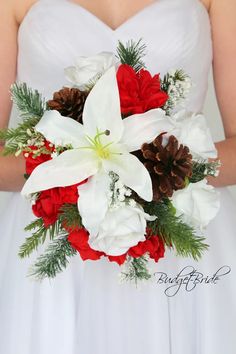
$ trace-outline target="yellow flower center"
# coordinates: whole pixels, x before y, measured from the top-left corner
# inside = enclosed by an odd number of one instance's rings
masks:
[[[110,132],[107,130],[103,132],[99,132],[97,128],[97,133],[95,137],[93,138],[86,136],[87,140],[89,141],[91,145],[88,147],[87,148],[94,150],[98,156],[99,157],[102,159],[109,159],[111,155],[111,151],[109,150],[109,146],[112,145],[112,142],[105,145],[103,145],[100,138],[104,135],[110,135]]]

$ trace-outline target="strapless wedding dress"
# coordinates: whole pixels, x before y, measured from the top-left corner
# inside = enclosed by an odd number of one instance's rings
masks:
[[[198,284],[194,290],[187,292],[183,286],[175,296],[169,297],[164,293],[166,286],[155,281],[138,289],[129,284],[120,284],[118,278],[119,266],[104,259],[98,262],[81,261],[79,255],[73,258],[67,269],[54,280],[39,283],[26,277],[27,270],[33,259],[19,260],[17,256],[18,249],[25,237],[24,226],[34,219],[29,204],[17,193],[13,193],[0,218],[0,354],[7,354],[234,354],[236,346],[235,325],[235,311],[236,287],[234,282],[236,267],[235,253],[236,245],[236,208],[227,188],[219,188],[221,195],[221,208],[215,220],[210,223],[205,236],[210,247],[198,264],[190,259],[176,258],[174,252],[167,251],[165,258],[152,265],[153,271],[163,272],[174,278],[184,267],[192,265],[206,276],[211,276],[221,267],[227,265],[231,267],[231,273],[223,277],[215,284]],[[190,110],[198,112],[202,110],[207,88],[208,73],[212,59],[211,29],[207,11],[199,0],[158,0],[135,15],[114,31],[90,13],[78,5],[66,0],[39,0],[28,12],[20,28],[17,80],[27,82],[29,86],[36,88],[48,98],[65,84],[63,69],[73,64],[75,57],[82,55],[92,55],[101,51],[114,51],[118,40],[124,41],[143,39],[147,46],[146,64],[153,74],[159,71],[162,75],[172,68],[184,68],[192,78],[194,86],[187,105]],[[19,118],[12,112],[12,124],[16,124]]]

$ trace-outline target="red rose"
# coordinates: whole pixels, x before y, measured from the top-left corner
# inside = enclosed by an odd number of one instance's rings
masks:
[[[162,107],[165,104],[169,97],[165,92],[161,90],[161,86],[159,77],[159,73],[153,77],[151,75],[147,70],[141,69],[137,74],[133,68],[126,64],[122,64],[119,68],[117,72],[117,78],[120,96],[121,106],[121,110],[122,114],[127,115],[135,114],[139,113],[143,113],[151,109]]]
[[[92,260],[98,260],[104,253],[92,249],[88,243],[89,235],[87,231],[83,228],[82,228],[71,231],[70,232],[68,238],[69,243],[79,252],[82,259],[85,260],[89,259]]]
[[[142,242],[140,242],[135,246],[129,249],[128,253],[131,257],[136,258],[138,258],[147,253],[150,255],[150,258],[154,259],[157,263],[160,258],[164,257],[165,247],[164,249],[164,244],[162,240],[159,236],[155,235],[150,236],[148,235],[146,240]]]
[[[60,195],[59,188],[55,188],[47,190],[41,192],[36,202],[32,207],[33,213],[34,211],[35,216],[43,218],[44,223],[45,227],[47,227],[55,223],[57,219],[59,210],[62,204]]]
[[[120,265],[122,265],[125,261],[127,257],[127,253],[124,254],[119,256],[107,256],[110,262],[115,262],[119,264]]]
[[[78,184],[66,187],[58,187],[47,190],[41,192],[35,204],[32,208],[35,215],[42,218],[44,222],[45,228],[55,223],[58,217],[58,215],[63,204],[68,203],[72,204],[76,204],[78,199]]]
[[[151,238],[147,240],[148,244],[148,250],[150,257],[150,258],[154,259],[155,262],[158,262],[159,259],[164,257],[165,249],[164,244],[161,238],[155,235],[151,237]]]
[[[35,157],[35,156],[33,153],[25,152],[24,155],[26,163],[26,172],[29,176],[37,166],[49,160],[51,160],[51,155],[49,154],[40,154],[40,155]],[[45,146],[44,146],[49,152],[53,152],[54,148],[48,141],[45,141]],[[28,147],[32,150],[38,150],[38,147],[34,146],[33,146]]]
[[[82,182],[82,183],[71,186],[64,187],[60,187],[58,188],[60,192],[62,203],[63,204],[67,203],[72,204],[76,204],[78,200],[79,195],[78,192],[78,185],[79,185],[85,182]]]
[[[138,258],[142,256],[146,253],[148,252],[148,247],[147,240],[140,242],[135,246],[131,247],[128,252],[129,255],[134,258]]]

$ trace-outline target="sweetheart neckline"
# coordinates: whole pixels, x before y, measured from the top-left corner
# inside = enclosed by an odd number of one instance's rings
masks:
[[[83,11],[86,15],[90,17],[95,21],[101,26],[113,34],[114,34],[133,21],[137,18],[141,16],[154,7],[163,3],[167,3],[168,0],[155,0],[150,4],[146,6],[132,15],[126,20],[122,23],[116,28],[114,29],[107,24],[94,14],[79,4],[75,2],[72,0],[62,0],[62,3],[66,4],[78,9],[79,11]],[[30,14],[37,6],[41,4],[41,0],[37,0],[28,10],[21,23],[20,26],[21,27],[27,18]],[[209,15],[208,10],[202,2],[201,0],[192,0],[197,3],[198,3],[200,7],[204,10],[208,17]]]
[[[122,28],[127,24],[134,20],[138,17],[142,15],[147,11],[151,9],[164,0],[155,0],[151,3],[150,4],[145,6],[139,10],[137,11],[128,18],[115,28],[113,28],[110,26],[100,18],[90,11],[84,7],[77,3],[72,0],[64,0],[64,2],[66,2],[77,7],[82,11],[86,13],[88,16],[92,17],[95,21],[99,22],[102,26],[106,28],[110,31],[114,33],[118,31]]]

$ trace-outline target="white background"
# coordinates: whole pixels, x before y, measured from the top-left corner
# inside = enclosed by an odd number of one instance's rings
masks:
[[[223,139],[224,137],[222,123],[217,104],[215,96],[214,87],[213,82],[212,75],[210,75],[209,84],[209,88],[207,97],[205,105],[204,112],[208,121],[209,126],[212,132],[213,137],[215,142]],[[6,193],[0,193],[0,209],[3,208],[7,198],[8,194]],[[229,187],[229,188],[233,195],[235,199],[235,204],[236,202],[236,186],[232,186],[234,187]]]

